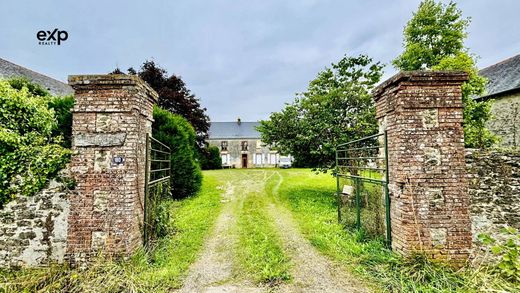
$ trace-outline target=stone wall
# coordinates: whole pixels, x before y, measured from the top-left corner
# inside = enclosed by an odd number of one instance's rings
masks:
[[[69,77],[69,84],[75,89],[75,105],[73,111],[73,134],[71,168],[72,175],[76,182],[76,194],[71,200],[68,235],[67,257],[71,263],[83,263],[101,252],[106,255],[119,256],[128,256],[143,244],[145,172],[146,164],[146,136],[151,134],[151,127],[153,119],[153,106],[157,100],[157,93],[136,76],[126,75],[81,75]]]
[[[520,230],[520,149],[514,150],[484,150],[466,149],[466,158],[467,174],[469,181],[469,192],[471,204],[471,210],[472,230],[474,243],[478,244],[477,238],[479,233],[487,233],[496,236],[502,227],[509,226]]]
[[[69,212],[69,192],[64,185],[52,180],[48,187],[31,197],[20,196],[7,204],[0,212],[0,267],[20,267],[48,265],[53,262],[63,263],[66,248],[67,230],[67,219]]]
[[[487,123],[486,126],[492,132],[500,137],[501,141],[498,143],[502,146],[507,147],[520,147],[520,92],[514,93],[496,97],[492,102],[491,112],[493,116]]]
[[[464,72],[442,72],[418,71],[400,73],[380,85],[373,93],[376,104],[376,115],[382,131],[387,129],[389,161],[389,188],[391,204],[392,248],[399,253],[406,254],[416,251],[420,251],[435,259],[445,259],[456,265],[463,265],[471,252],[471,229],[464,154],[461,84],[468,78]]]

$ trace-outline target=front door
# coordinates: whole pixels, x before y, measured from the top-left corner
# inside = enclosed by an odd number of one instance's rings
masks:
[[[248,160],[247,158],[247,154],[242,154],[242,168],[247,168],[247,164]]]

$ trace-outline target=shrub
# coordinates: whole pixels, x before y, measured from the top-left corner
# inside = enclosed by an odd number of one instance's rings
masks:
[[[209,146],[209,147],[202,149],[200,153],[200,158],[201,168],[204,170],[222,169],[222,159],[221,157],[219,148],[215,146]]]
[[[175,198],[183,198],[194,194],[201,188],[202,174],[198,161],[196,159],[196,135],[194,129],[187,120],[180,116],[158,107],[154,107],[153,118],[154,116],[153,131],[153,137],[166,144],[171,148],[171,179],[172,193]]]
[[[30,87],[21,80],[10,81],[0,80],[0,207],[18,195],[31,196],[45,186],[48,180],[56,175],[58,171],[64,167],[69,158],[70,151],[59,145],[61,138],[52,136],[52,132],[57,126],[53,110],[48,108],[48,95],[40,96],[41,90],[36,87]]]
[[[47,97],[51,96],[49,92],[45,89],[39,85],[31,82],[27,79],[23,77],[18,77],[20,78],[15,78],[8,80],[9,85],[13,88],[19,90],[23,90],[21,89],[26,88],[28,90],[30,94],[34,96]]]
[[[63,138],[62,146],[69,148],[71,147],[72,135],[72,115],[71,110],[74,105],[74,96],[65,96],[63,97],[54,97],[50,99],[49,103],[49,107],[54,110],[57,123],[57,127],[53,129],[52,136],[59,136]]]
[[[9,85],[13,88],[18,90],[22,90],[22,88],[26,88],[32,96],[44,98],[48,103],[48,107],[54,111],[57,122],[52,132],[52,136],[57,137],[61,137],[63,140],[61,144],[67,148],[71,148],[72,132],[72,115],[71,110],[74,105],[74,96],[58,96],[54,97],[45,89],[39,85],[32,83],[26,78],[21,77],[19,78],[15,78],[8,80]]]

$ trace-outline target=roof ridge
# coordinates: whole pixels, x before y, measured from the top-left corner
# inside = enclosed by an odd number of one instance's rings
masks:
[[[45,74],[37,72],[24,66],[20,65],[5,59],[1,58],[0,59],[0,60],[22,68],[38,75],[40,75],[58,82],[62,83],[66,85],[68,85],[68,84],[55,78],[49,76]]]
[[[506,63],[518,57],[520,57],[520,52],[519,54],[512,56],[488,66],[481,69],[478,71],[483,71],[492,67],[498,66],[499,65],[503,65],[501,64]]]

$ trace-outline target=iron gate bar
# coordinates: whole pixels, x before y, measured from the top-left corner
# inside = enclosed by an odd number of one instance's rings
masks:
[[[168,177],[165,177],[158,179],[150,181],[148,184],[152,185],[153,184],[158,183],[156,182],[166,181],[171,178],[169,177],[171,176],[166,176]]]
[[[372,135],[359,139],[355,140],[340,144],[336,147],[339,147],[351,144],[365,140],[366,140],[377,137],[384,135],[384,133],[379,133],[377,134]]]
[[[166,154],[170,154],[170,152],[168,152],[160,150],[155,149],[151,149],[149,150],[153,151]]]
[[[348,177],[350,177],[357,180],[362,180],[377,184],[383,185],[386,184],[386,181],[382,180],[378,180],[378,179],[362,177],[360,176],[351,175]]]
[[[354,160],[355,159],[385,159],[385,157],[339,157],[338,159]]]
[[[161,169],[158,169],[150,170],[150,173],[159,172],[163,171],[170,170],[170,168],[165,168]]]
[[[352,148],[341,150],[338,151],[347,151],[358,150],[373,149],[378,149],[381,147],[377,146],[373,146],[375,147],[371,147],[357,148]],[[342,145],[338,145],[338,147],[340,146]]]
[[[356,218],[356,225],[357,229],[361,229],[362,220],[361,217],[361,200],[360,196],[361,188],[361,183],[365,182],[379,185],[383,187],[384,193],[386,232],[386,245],[391,248],[391,230],[390,207],[390,202],[388,186],[389,179],[388,168],[387,131],[372,135],[345,143],[339,144],[336,148],[336,166],[335,170],[337,181],[336,185],[337,189],[338,217],[338,222],[342,222],[341,208],[342,202],[341,197],[342,191],[340,188],[340,178],[350,179],[354,189],[355,194]],[[358,162],[353,164],[360,164],[367,163],[366,159],[374,160],[380,164],[384,163],[384,168],[356,166],[350,165],[341,165],[339,162],[349,160],[352,162]],[[363,173],[354,175],[348,170],[359,170],[378,174],[385,173],[383,179],[378,179],[370,177],[364,176]],[[352,151],[367,151],[368,156],[363,156],[355,157],[347,154]],[[373,153],[368,150],[378,150],[379,156],[369,156]],[[363,143],[372,144],[362,147],[357,147],[355,144]],[[383,146],[379,145],[381,142],[380,137],[383,137]],[[384,149],[384,156],[381,156],[381,149]],[[378,138],[377,141],[372,139]],[[338,155],[342,152],[342,156]],[[378,144],[375,147],[373,144]]]
[[[338,167],[349,168],[356,169],[367,170],[371,170],[384,171],[387,169],[380,168],[364,167],[353,166],[347,165],[339,165]]]
[[[147,134],[146,139],[146,157],[145,180],[144,216],[143,243],[147,247],[154,236],[155,229],[154,216],[154,210],[156,206],[158,198],[157,192],[164,192],[163,188],[167,188],[166,191],[170,191],[170,180],[171,162],[170,158],[171,154],[171,148],[158,140]],[[156,192],[150,192],[151,188],[155,188]]]

